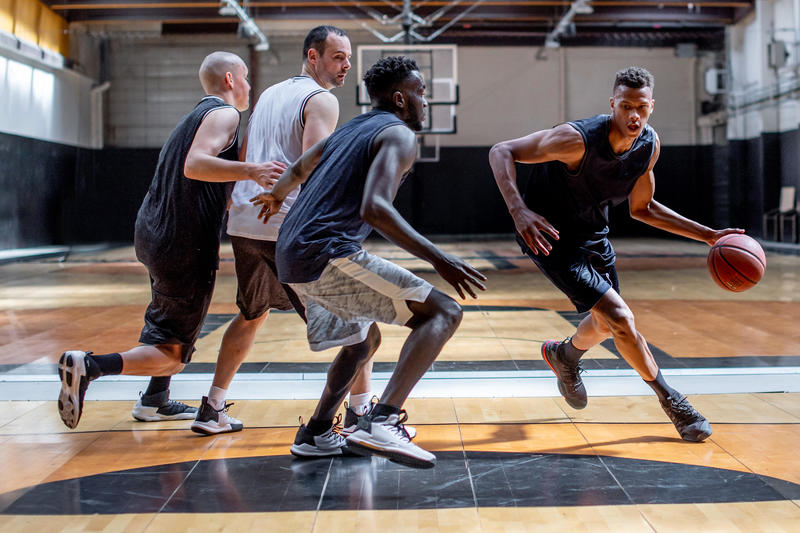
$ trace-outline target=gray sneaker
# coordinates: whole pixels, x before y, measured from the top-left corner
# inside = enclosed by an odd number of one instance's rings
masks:
[[[153,422],[175,420],[189,420],[194,419],[198,411],[196,407],[190,406],[181,402],[169,399],[169,389],[149,396],[141,395],[135,404],[132,410],[132,416],[137,420],[143,422]]]
[[[563,343],[549,340],[542,345],[541,353],[544,360],[556,376],[557,380],[558,390],[570,406],[575,409],[582,409],[586,407],[587,403],[587,395],[585,387],[579,374],[584,371],[579,362],[575,365],[571,365],[562,361],[558,354],[558,347]]]
[[[693,407],[683,395],[680,394],[676,397],[667,397],[664,401],[660,401],[662,408],[671,420],[683,440],[694,442],[701,442],[710,436],[713,431],[711,426],[707,420],[698,412]]]

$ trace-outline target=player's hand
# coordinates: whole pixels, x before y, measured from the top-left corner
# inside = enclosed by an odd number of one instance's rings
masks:
[[[721,238],[726,235],[733,234],[744,234],[746,230],[738,228],[729,228],[725,229],[719,230],[714,230],[710,238],[705,241],[711,246],[712,246]]]
[[[521,209],[512,214],[516,229],[532,252],[537,255],[541,251],[544,255],[548,255],[552,249],[552,245],[545,237],[545,233],[557,241],[559,238],[559,231],[554,227],[543,217],[527,209]]]
[[[287,167],[286,163],[279,161],[269,161],[267,162],[257,164],[252,179],[266,189],[271,189],[280,177]]]
[[[473,298],[477,298],[472,286],[473,285],[482,291],[486,289],[482,281],[488,279],[483,274],[457,257],[447,254],[442,254],[442,257],[433,265],[439,275],[454,287],[461,298],[464,299],[464,292],[468,293]]]
[[[283,200],[279,200],[270,193],[262,193],[250,199],[250,201],[255,206],[261,208],[257,217],[262,220],[262,222],[266,224],[269,218],[280,211]]]

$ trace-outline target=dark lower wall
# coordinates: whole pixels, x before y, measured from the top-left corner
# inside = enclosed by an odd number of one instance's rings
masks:
[[[0,133],[0,249],[59,244],[73,244],[97,242],[132,242],[135,216],[154,172],[159,149],[84,149]],[[755,139],[731,142],[726,146],[664,146],[656,169],[656,199],[689,218],[714,227],[738,226],[760,236],[762,211],[777,206],[779,189],[783,185],[796,185],[800,190],[800,131],[766,135]],[[422,233],[442,235],[512,233],[513,225],[488,167],[488,147],[442,147],[438,163],[418,163],[398,193],[396,204],[403,215]],[[612,211],[612,234],[630,236],[659,235],[659,231],[631,219],[625,203]],[[526,175],[525,169],[520,167],[520,176]]]

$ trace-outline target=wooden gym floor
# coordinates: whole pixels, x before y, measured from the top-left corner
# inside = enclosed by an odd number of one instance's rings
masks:
[[[243,432],[204,439],[188,430],[189,422],[135,423],[129,409],[146,382],[139,378],[102,379],[90,385],[83,417],[77,430],[67,430],[57,416],[55,362],[64,349],[84,349],[103,354],[135,345],[150,292],[146,274],[129,248],[75,252],[65,257],[0,265],[0,458],[0,528],[4,531],[422,531],[659,531],[798,531],[800,519],[800,329],[800,255],[768,253],[767,275],[756,288],[741,294],[726,293],[713,284],[705,268],[706,247],[683,240],[615,240],[622,291],[670,384],[683,391],[712,424],[715,433],[701,445],[681,441],[653,396],[606,341],[586,354],[588,406],[574,411],[558,395],[555,382],[538,354],[542,340],[570,335],[580,317],[510,240],[440,243],[488,274],[488,289],[476,300],[466,300],[463,324],[406,405],[419,445],[437,453],[438,465],[422,472],[375,458],[297,461],[287,453],[300,416],[309,417],[335,349],[316,355],[307,349],[302,321],[291,313],[273,313],[261,330],[254,349],[231,388],[232,413],[246,424]],[[194,360],[172,383],[172,397],[196,404],[208,388],[219,342],[228,322],[235,314],[235,279],[230,249],[225,247],[216,293]],[[375,383],[379,392],[405,335],[403,328],[382,327],[384,342],[376,356]],[[452,295],[426,264],[381,241],[366,247],[416,272]]]

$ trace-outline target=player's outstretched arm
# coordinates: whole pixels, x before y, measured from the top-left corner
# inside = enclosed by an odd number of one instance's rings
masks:
[[[489,160],[496,182],[514,222],[516,229],[533,252],[548,255],[553,247],[545,237],[546,234],[557,240],[559,236],[558,230],[543,217],[528,209],[518,190],[515,162],[530,163],[540,163],[556,160],[564,162],[569,166],[579,164],[584,154],[584,144],[581,135],[574,128],[565,124],[552,129],[539,131],[524,137],[501,142],[493,146],[489,154]]]
[[[225,182],[251,179],[266,187],[272,186],[287,166],[282,162],[273,161],[264,163],[248,163],[224,160],[216,156],[229,147],[234,140],[239,123],[239,114],[235,109],[226,107],[217,109],[207,114],[197,131],[184,163],[184,174],[187,178],[211,182]]]
[[[393,201],[405,175],[411,168],[416,156],[416,140],[413,132],[404,126],[390,126],[377,136],[373,146],[375,154],[366,179],[360,212],[362,219],[389,240],[415,256],[432,264],[439,275],[454,287],[461,298],[466,294],[476,297],[473,287],[484,290],[485,276],[459,258],[445,253],[416,231],[395,209]]]
[[[275,214],[279,211],[284,200],[289,193],[306,181],[320,160],[327,138],[318,142],[305,152],[292,164],[287,168],[270,192],[260,194],[250,199],[253,205],[262,207],[257,217],[265,223]]]
[[[638,179],[629,195],[629,209],[631,217],[654,227],[679,235],[712,245],[720,238],[725,235],[735,233],[744,233],[744,229],[732,228],[715,230],[685,217],[672,210],[654,199],[655,181],[653,169],[660,152],[660,143],[658,139],[648,170]]]

